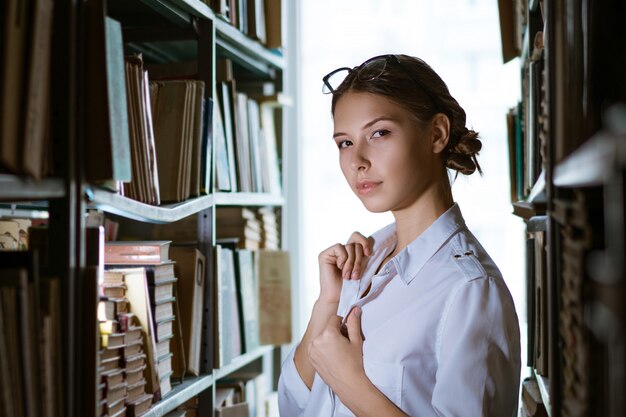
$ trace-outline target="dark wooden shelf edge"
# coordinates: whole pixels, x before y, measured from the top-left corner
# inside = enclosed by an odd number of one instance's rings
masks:
[[[65,197],[65,188],[63,180],[58,178],[47,178],[39,181],[27,178],[24,178],[11,175],[0,174],[0,201],[5,202],[14,202],[55,199]]]
[[[245,366],[269,352],[270,352],[276,347],[271,345],[262,346],[255,350],[237,357],[229,364],[221,368],[214,370],[213,376],[215,380],[222,378],[231,374],[241,368]]]
[[[213,205],[213,195],[208,195],[195,198],[179,203],[160,206],[154,206],[142,203],[105,190],[95,188],[91,188],[89,192],[92,196],[87,208],[98,209],[114,214],[140,221],[155,223],[168,223],[177,221],[196,213]]]
[[[551,407],[549,391],[549,379],[537,373],[535,369],[533,369],[533,373],[537,382],[541,397],[544,405],[549,416],[551,416]]]
[[[283,56],[275,54],[269,49],[264,46],[257,41],[250,38],[229,23],[216,16],[214,21],[217,37],[218,46],[222,42],[233,45],[239,50],[244,53],[249,57],[259,60],[276,68],[284,69],[285,65],[285,61]]]
[[[204,3],[199,0],[169,0],[169,2],[175,4],[179,7],[196,16],[209,19],[215,19],[214,13],[207,4]]]
[[[151,408],[143,417],[161,417],[177,408],[193,397],[199,394],[212,386],[214,379],[212,375],[206,375],[184,381],[182,384],[174,387],[172,391],[161,400],[153,405]]]
[[[218,206],[283,206],[285,201],[283,196],[279,195],[256,193],[235,193],[219,192],[215,194],[215,205]]]

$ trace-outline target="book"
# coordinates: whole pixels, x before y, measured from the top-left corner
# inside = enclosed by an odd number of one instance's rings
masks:
[[[289,253],[284,251],[276,251],[260,250],[256,254],[258,272],[259,302],[259,332],[260,344],[278,345],[291,343],[292,339],[291,300],[291,281]]]
[[[214,293],[215,299],[215,312],[214,316],[215,323],[214,327],[215,331],[215,367],[218,368],[230,364],[233,358],[241,354],[241,340],[238,314],[237,295],[235,283],[235,278],[233,249],[225,247],[222,245],[216,245],[215,250],[216,267],[215,276],[216,276]]]
[[[187,362],[187,371],[191,374],[196,376],[200,374],[202,319],[204,301],[206,265],[206,260],[204,255],[194,247],[175,246],[171,248],[171,257],[176,263],[176,273],[178,277],[177,287],[178,291],[178,301],[180,309],[180,319],[182,330],[185,355]]]
[[[167,81],[152,82],[153,89],[153,115],[157,162],[159,169],[159,175],[160,195],[163,202],[176,202],[185,200],[194,193],[200,174],[201,163],[200,159],[202,152],[198,155],[193,150],[199,148],[198,142],[202,143],[202,131],[201,126],[204,91],[204,82],[188,80],[173,80]],[[194,191],[191,190],[192,178],[194,183]]]
[[[22,402],[18,409],[23,410],[23,416],[32,417],[41,415],[41,401],[37,401],[39,397],[41,371],[40,362],[40,349],[39,330],[40,322],[38,258],[36,252],[0,252],[0,287],[4,325],[7,329],[10,336],[7,340],[6,350],[10,361],[8,367],[10,378],[12,385],[20,384],[20,387],[13,387],[12,394],[14,401]]]
[[[25,62],[29,32],[31,28],[29,24],[30,12],[29,8],[30,2],[11,0],[3,4],[3,12],[2,19],[6,24],[2,39],[2,65],[0,73],[2,77],[0,88],[2,93],[0,105],[0,161],[5,168],[12,172],[20,172],[20,133],[23,110],[22,104],[23,96],[23,88],[25,73]]]
[[[129,189],[123,193],[136,200],[149,204],[160,205],[160,196],[154,134],[152,108],[150,98],[150,90],[147,70],[145,71],[141,55],[126,56],[125,68],[129,114],[132,162],[132,181],[124,185]]]
[[[244,352],[250,352],[259,347],[259,330],[258,307],[257,303],[258,297],[258,291],[255,273],[255,265],[252,251],[243,249],[240,249],[235,252],[235,264],[239,311],[242,333]]]
[[[267,39],[265,44],[269,48],[283,48],[283,13],[282,6],[283,8],[282,0],[265,0],[266,34]]]
[[[151,311],[146,272],[144,268],[130,268],[126,270],[125,281],[127,288],[126,294],[131,306],[131,311],[138,319],[146,339],[145,346],[145,358],[134,357],[127,360],[134,366],[140,366],[142,359],[147,364],[146,373],[146,377],[147,383],[146,388],[148,392],[154,395],[155,402],[163,396],[161,384],[158,375],[155,352],[156,352],[156,333]],[[140,362],[133,364],[136,361]]]
[[[105,243],[104,264],[126,264],[130,265],[153,264],[157,264],[169,261],[169,251],[170,241],[111,241]]]
[[[22,171],[36,179],[42,178],[44,173],[45,157],[47,145],[45,141],[49,138],[48,125],[50,106],[50,81],[51,49],[53,14],[53,0],[37,0],[32,3],[32,14],[31,33],[27,73],[24,118],[24,133],[21,152],[21,165]]]
[[[231,172],[230,165],[235,162],[229,158],[228,147],[221,108],[221,104],[219,103],[213,107],[215,128],[213,137],[215,145],[215,189],[222,191],[232,191],[231,181],[235,178],[231,178]]]
[[[128,117],[122,32],[120,23],[106,15],[104,0],[95,0],[88,3],[89,22],[89,51],[88,68],[89,74],[93,74],[89,79],[88,87],[89,106],[88,119],[90,138],[86,143],[85,174],[87,179],[94,182],[131,181],[131,156]]]

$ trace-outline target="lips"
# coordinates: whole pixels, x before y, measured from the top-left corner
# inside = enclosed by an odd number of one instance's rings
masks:
[[[365,180],[361,180],[363,181],[358,181],[356,184],[356,189],[359,194],[363,195],[368,194],[374,191],[381,182]]]

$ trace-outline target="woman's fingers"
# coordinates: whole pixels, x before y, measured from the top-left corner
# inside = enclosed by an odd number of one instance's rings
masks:
[[[354,247],[354,262],[353,267],[350,278],[353,279],[360,279],[362,270],[364,266],[365,257],[363,256],[364,249],[362,245],[357,243],[353,245]]]
[[[344,246],[347,253],[347,259],[342,268],[342,278],[348,280],[351,278],[352,271],[354,266],[355,256],[355,245],[351,244],[348,244]]]
[[[348,241],[348,244],[352,243],[356,243],[360,244],[363,248],[363,253],[367,256],[371,256],[373,252],[373,246],[374,240],[370,237],[371,238],[366,237],[359,232],[353,232]]]

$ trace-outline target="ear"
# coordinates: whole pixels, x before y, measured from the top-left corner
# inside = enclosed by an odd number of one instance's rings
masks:
[[[446,147],[448,143],[449,139],[450,129],[450,120],[446,115],[442,113],[437,113],[433,118],[431,123],[432,131],[432,147],[433,153],[437,154],[442,152]]]

